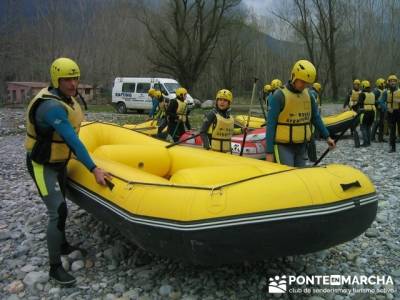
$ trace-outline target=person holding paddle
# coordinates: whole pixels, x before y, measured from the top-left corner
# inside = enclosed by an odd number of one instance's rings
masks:
[[[311,125],[315,126],[326,140],[330,148],[335,148],[335,141],[329,137],[329,133],[322,121],[318,111],[318,107],[315,100],[306,87],[310,84],[314,83],[316,76],[316,70],[313,64],[306,60],[299,60],[294,64],[291,74],[291,80],[282,88],[275,91],[270,100],[270,108],[268,112],[267,122],[266,149],[266,161],[275,162],[291,166],[300,167],[305,166],[305,158],[306,146],[311,138]]]

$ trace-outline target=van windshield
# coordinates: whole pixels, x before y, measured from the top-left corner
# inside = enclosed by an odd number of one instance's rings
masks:
[[[164,83],[164,85],[170,94],[171,93],[175,93],[175,90],[181,86],[177,83]]]

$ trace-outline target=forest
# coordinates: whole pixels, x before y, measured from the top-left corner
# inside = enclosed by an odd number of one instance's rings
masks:
[[[6,98],[6,81],[49,81],[49,64],[56,58],[62,56],[69,57],[77,61],[82,71],[81,81],[102,89],[104,97],[111,97],[111,90],[114,78],[124,76],[158,76],[176,78],[197,99],[212,99],[219,88],[231,89],[235,96],[246,96],[250,94],[254,77],[259,78],[259,88],[276,77],[284,81],[289,79],[291,66],[297,59],[308,59],[316,65],[318,72],[318,80],[323,85],[324,97],[336,101],[343,99],[355,78],[367,79],[374,83],[376,79],[398,71],[400,63],[399,41],[400,27],[400,0],[295,0],[273,1],[267,12],[256,12],[239,0],[154,0],[150,1],[134,0],[40,0],[36,1],[20,0],[2,0],[0,6],[0,99]]]

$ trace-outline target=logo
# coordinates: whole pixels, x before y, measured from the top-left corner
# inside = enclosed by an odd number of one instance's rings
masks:
[[[287,292],[291,294],[333,293],[346,293],[344,294],[359,293],[373,294],[380,293],[393,293],[397,290],[394,287],[394,282],[391,276],[381,275],[371,275],[369,276],[361,275],[301,275],[297,276],[293,275],[279,275],[269,277],[268,286],[268,293],[275,294],[282,294]],[[383,286],[378,288],[369,288],[364,286],[377,286],[375,285]]]
[[[271,293],[286,293],[287,289],[287,284],[286,277],[284,274],[283,276],[279,277],[281,276],[270,277],[269,279],[268,288],[268,292]]]

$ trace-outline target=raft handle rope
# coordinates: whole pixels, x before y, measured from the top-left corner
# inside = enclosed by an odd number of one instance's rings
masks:
[[[239,180],[216,186],[206,187],[202,186],[180,185],[169,184],[157,183],[143,182],[135,181],[131,181],[123,178],[110,172],[108,172],[111,176],[120,180],[123,182],[127,183],[127,189],[133,189],[133,184],[148,186],[166,187],[171,188],[191,189],[211,191],[213,193],[214,191],[221,190],[222,188],[249,181],[251,180],[283,173],[295,170],[298,170],[295,168],[287,169],[270,173],[257,175]],[[114,187],[116,185],[110,181],[111,180],[106,180],[106,184],[111,191]],[[75,158],[70,158],[77,161],[79,161]]]
[[[180,144],[187,141],[191,139],[193,139],[201,135],[201,133],[197,133],[199,134],[194,134],[193,136],[193,134],[187,138],[183,139],[183,140],[172,143],[164,147],[166,148],[167,148],[167,149]]]

